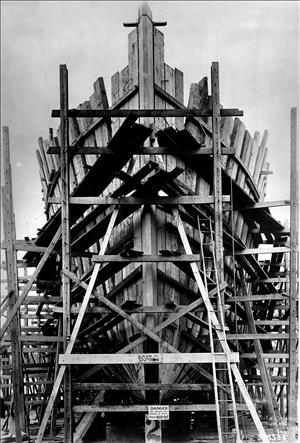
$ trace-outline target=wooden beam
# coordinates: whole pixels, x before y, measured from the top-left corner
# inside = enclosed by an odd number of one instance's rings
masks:
[[[266,235],[273,234],[285,236],[289,236],[290,235],[290,231],[291,230],[287,229],[273,230],[275,229],[269,230],[265,227],[260,227],[262,228],[254,228],[249,229],[249,233],[254,234],[268,234]]]
[[[173,308],[169,308],[165,306],[143,306],[130,309],[123,308],[124,312],[129,313],[150,313],[154,314],[171,313],[175,313],[185,308],[185,305],[178,305]],[[86,309],[86,313],[99,314],[105,314],[112,313],[110,309],[102,307],[89,307]],[[62,307],[53,306],[52,311],[58,313],[62,313]],[[79,307],[72,307],[71,310],[72,313],[78,313],[80,309]],[[194,313],[203,312],[203,309],[195,309]]]
[[[257,248],[253,248],[245,249],[241,251],[235,251],[235,255],[244,255],[259,254],[263,254],[282,253],[288,253],[290,252],[290,248],[288,247],[278,247],[266,248],[261,247]],[[225,254],[228,255],[228,256],[233,254]]]
[[[135,257],[124,257],[120,255],[94,255],[92,258],[93,262],[97,263],[110,262],[123,262],[127,263],[136,262],[141,262],[145,263],[154,262],[158,263],[163,262],[196,262],[200,261],[200,254],[191,254],[189,255],[173,255],[169,256],[159,255],[142,255]]]
[[[290,280],[289,279],[288,277],[283,277],[277,276],[279,277],[275,277],[260,279],[247,279],[247,283],[248,282],[259,284],[274,283],[286,283]]]
[[[289,292],[290,304],[290,318],[289,330],[290,338],[288,347],[290,356],[290,365],[288,373],[288,423],[289,437],[290,441],[296,441],[298,432],[298,391],[297,387],[298,353],[299,317],[298,319],[299,284],[297,280],[299,271],[298,241],[299,231],[299,158],[298,137],[298,129],[299,121],[297,115],[297,108],[292,108],[290,118],[291,143],[290,152],[290,197],[291,201],[290,210],[290,247],[291,251],[290,260],[290,270],[289,274],[290,278]]]
[[[118,150],[110,148],[109,146],[79,146],[75,148],[72,147],[71,153],[74,155],[107,154],[118,155],[119,152],[129,152],[133,155],[195,155],[213,155],[213,149],[209,147],[199,145],[198,148],[194,146],[189,148],[188,146],[183,147],[181,146],[168,147],[160,146],[140,146],[142,147],[121,146]],[[222,155],[235,155],[235,149],[231,147],[222,147],[221,150]],[[60,154],[60,148],[56,146],[51,146],[46,153],[51,154]]]
[[[255,301],[274,300],[289,300],[289,297],[284,294],[259,294],[261,295],[257,295],[237,296],[233,296],[229,298],[226,299],[226,303],[245,302]]]
[[[76,412],[83,412],[87,411],[94,412],[148,412],[148,405],[77,405],[72,409]],[[175,404],[169,405],[169,409],[171,412],[190,411],[216,411],[216,404],[210,404],[206,403],[204,404],[198,404],[186,405],[182,404],[174,405]],[[247,410],[247,406],[243,404],[237,404],[237,410]],[[229,406],[229,410],[233,409]],[[265,439],[264,443],[268,441]]]
[[[213,158],[213,185],[214,207],[214,236],[213,240],[214,256],[214,274],[218,287],[222,287],[224,280],[224,265],[223,232],[223,215],[222,192],[222,172],[221,135],[220,130],[221,122],[219,80],[219,63],[213,62],[211,68],[211,88],[212,110],[212,134]],[[217,424],[219,440],[221,439],[221,434],[228,432],[227,393],[223,391],[219,391],[219,398],[220,402],[217,413]],[[219,323],[224,317],[224,291],[220,289],[217,301]],[[226,372],[220,370],[220,379],[223,383],[227,383],[228,381]],[[216,343],[214,350],[220,351],[222,349],[220,343]],[[221,365],[220,368],[225,369],[227,365]],[[235,398],[231,399],[235,404]],[[239,442],[239,435],[237,435],[238,440]],[[220,416],[225,417],[221,419]],[[237,423],[234,425],[238,427]]]
[[[193,109],[184,108],[186,109],[70,109],[68,112],[68,117],[87,118],[102,118],[100,117],[109,118],[115,118],[113,117],[125,118],[129,116],[135,116],[138,118],[153,117],[151,118],[159,117],[163,118],[172,117],[205,117],[212,116],[213,111],[209,110]],[[243,112],[237,109],[223,108],[220,111],[221,117],[230,116],[243,116]],[[52,110],[51,116],[56,118],[60,116],[60,110]]]
[[[35,244],[33,240],[29,241],[21,240],[17,240],[16,243],[16,250],[21,251],[28,251],[44,253],[47,249],[47,247],[43,246],[39,246]],[[78,250],[72,250],[71,253],[72,257],[91,257],[93,253],[84,251]],[[61,248],[54,248],[51,253],[52,254],[59,255],[63,254]],[[2,250],[3,249],[7,248],[6,247],[4,242],[1,246]],[[35,267],[33,266],[28,266],[31,267]]]
[[[61,178],[61,212],[62,234],[62,270],[70,271],[71,266],[70,239],[70,209],[69,205],[70,187],[69,152],[69,128],[68,109],[69,105],[68,90],[68,71],[66,65],[60,65],[60,137],[61,147],[60,156],[61,166],[60,170]],[[73,442],[72,397],[72,384],[71,367],[67,365],[64,377],[64,443]],[[67,348],[68,340],[71,334],[71,314],[70,310],[71,304],[71,289],[70,280],[64,272],[62,275],[62,287],[61,291],[63,299],[63,346],[64,352]]]
[[[289,206],[290,204],[290,200],[280,200],[278,201],[271,201],[256,203],[255,204],[251,206],[243,207],[239,208],[240,211],[244,211],[260,209],[268,208],[273,207]]]
[[[250,333],[246,333],[244,334],[226,334],[226,338],[232,340],[253,340],[257,339],[262,340],[279,340],[277,339],[289,340],[289,334],[287,333],[258,333],[254,334]]]
[[[211,391],[213,386],[206,383],[174,383],[169,384],[165,383],[105,383],[74,383],[73,385],[74,389],[81,390],[126,390],[133,391],[156,390],[179,391]]]
[[[280,359],[285,358],[285,359],[289,358],[289,354],[287,353],[275,352],[271,353],[262,353],[262,357],[266,359]],[[242,353],[241,355],[240,353],[240,358],[257,358],[257,354],[255,353]]]
[[[70,197],[70,204],[91,205],[183,205],[206,204],[214,204],[214,196],[182,196],[174,197],[156,196],[150,197],[144,196],[146,197],[121,197],[117,198],[113,197]],[[61,199],[56,197],[49,197],[48,202],[51,203],[61,203]],[[227,202],[231,200],[229,195],[225,195],[222,199],[223,202]]]
[[[131,364],[177,364],[200,363],[212,363],[212,357],[211,353],[167,353],[147,354],[76,354],[66,355],[60,354],[59,359],[59,364],[82,364],[86,365],[95,364],[115,365]],[[226,357],[224,353],[215,353],[215,357],[216,363],[226,362]],[[235,362],[239,362],[239,353],[229,353],[229,360]]]
[[[11,169],[10,156],[9,131],[9,127],[3,127],[3,149],[4,171],[4,185],[2,189],[2,204],[4,227],[4,235],[7,246],[6,252],[7,274],[7,289],[9,294],[8,303],[10,312],[9,315],[11,317],[15,305],[18,298],[18,286],[17,279],[18,275],[16,266],[17,262],[17,256],[15,248],[16,235],[15,220],[13,205],[13,195]],[[15,435],[17,443],[22,443],[22,433],[25,429],[24,416],[23,375],[23,371],[21,355],[21,351],[22,347],[19,342],[20,326],[20,318],[17,314],[11,324],[10,330],[11,340],[11,356],[13,368],[12,375],[15,424]]]
[[[277,319],[279,320],[274,319],[272,320],[257,320],[255,321],[255,325],[260,325],[267,326],[265,325],[272,326],[282,326],[287,325],[289,324],[289,320],[283,320]]]

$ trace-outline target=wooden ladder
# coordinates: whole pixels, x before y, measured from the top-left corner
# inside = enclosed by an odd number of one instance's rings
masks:
[[[227,443],[231,436],[236,443],[241,443],[240,435],[235,397],[234,388],[230,364],[229,355],[227,351],[228,347],[226,339],[226,329],[221,302],[220,291],[218,277],[216,274],[216,262],[214,248],[214,243],[211,219],[205,221],[208,225],[208,230],[206,231],[201,230],[201,224],[198,217],[198,222],[200,238],[200,252],[202,260],[202,264],[204,283],[207,292],[208,294],[208,290],[206,264],[204,252],[204,246],[203,239],[206,235],[209,239],[209,245],[211,246],[213,262],[213,267],[212,271],[215,272],[215,279],[217,287],[217,304],[218,308],[211,311],[207,311],[209,330],[210,345],[212,358],[212,370],[216,411],[216,415],[218,435],[218,439],[219,443]],[[226,374],[230,390],[225,399],[221,399],[219,395],[218,378],[218,373]],[[220,342],[221,339],[223,341],[226,349],[224,353],[226,360],[225,364],[216,364],[215,351],[216,344]],[[213,338],[213,330],[211,318],[212,312],[217,313],[220,320],[218,330],[221,336],[216,339]],[[234,432],[224,432],[223,430],[226,426],[222,426],[230,419],[233,419],[234,425]],[[225,415],[223,415],[225,410]]]

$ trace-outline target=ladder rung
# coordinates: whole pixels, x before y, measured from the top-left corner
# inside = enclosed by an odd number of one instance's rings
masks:
[[[229,418],[230,419],[234,418],[232,415],[230,416],[220,416],[221,419]]]

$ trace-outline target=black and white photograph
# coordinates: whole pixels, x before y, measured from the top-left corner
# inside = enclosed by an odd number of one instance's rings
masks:
[[[299,108],[300,1],[183,1],[1,0],[1,180],[0,415],[0,443],[8,443],[295,443],[299,441]]]

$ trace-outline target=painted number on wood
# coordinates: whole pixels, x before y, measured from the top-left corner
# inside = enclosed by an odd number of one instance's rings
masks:
[[[161,362],[161,356],[158,354],[138,354],[138,362],[141,363],[156,363]]]
[[[150,420],[169,420],[169,406],[167,405],[149,405],[148,408],[148,415]]]
[[[162,441],[161,425],[161,421],[157,420],[151,420],[148,415],[147,413],[145,416],[145,443],[161,443]]]

